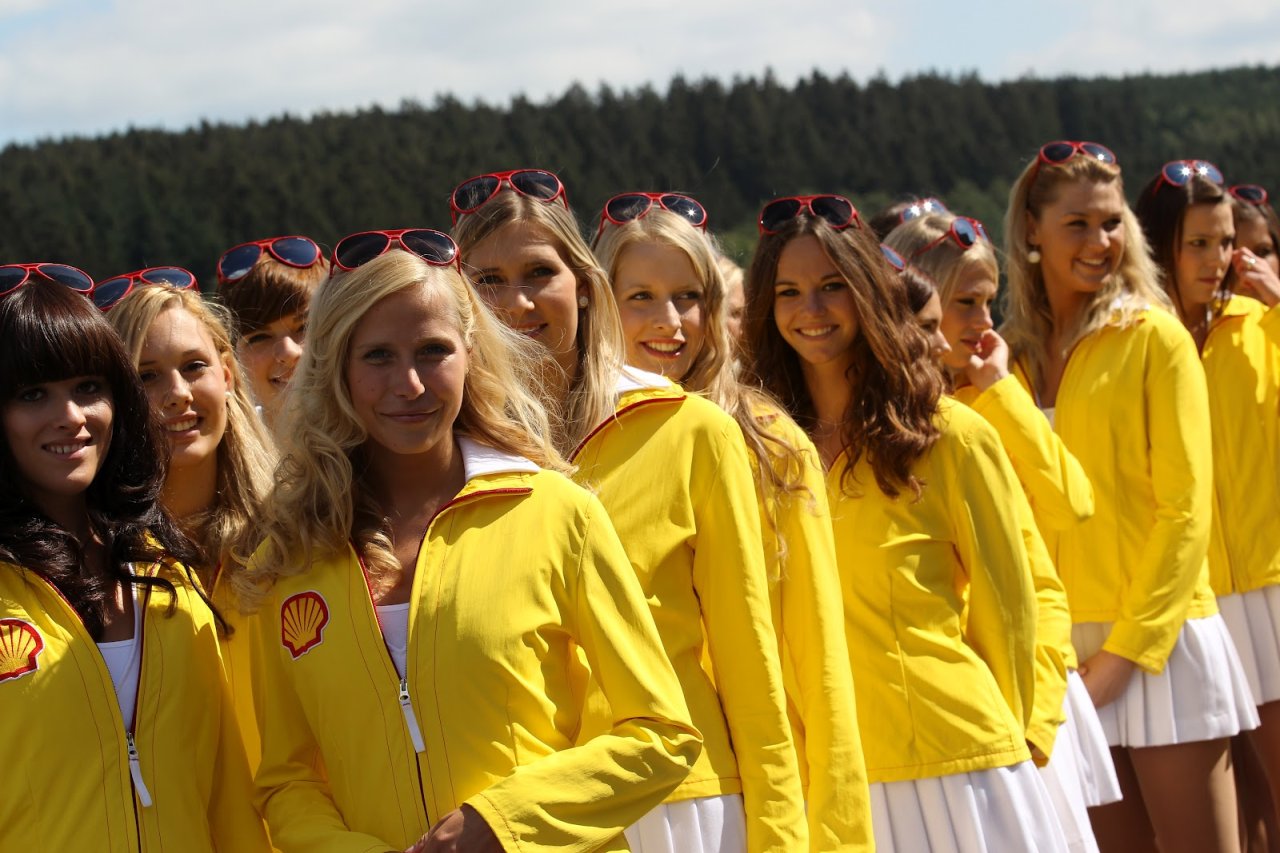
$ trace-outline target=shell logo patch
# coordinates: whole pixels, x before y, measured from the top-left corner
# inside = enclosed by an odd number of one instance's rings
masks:
[[[43,638],[33,626],[24,620],[14,619],[2,619],[0,623],[0,682],[19,678],[37,670],[39,656],[45,645]]]
[[[327,603],[321,594],[315,591],[306,591],[292,596],[285,600],[281,607],[281,622],[282,642],[295,660],[322,642],[324,629],[327,625],[330,615]]]

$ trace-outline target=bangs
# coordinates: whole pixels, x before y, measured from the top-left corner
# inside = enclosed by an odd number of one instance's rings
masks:
[[[328,278],[328,267],[322,263],[304,270],[292,269],[276,263],[260,260],[257,266],[243,279],[222,286],[219,292],[219,300],[231,313],[234,320],[233,337],[237,338],[271,324],[284,317],[308,312],[312,294],[318,285]]]

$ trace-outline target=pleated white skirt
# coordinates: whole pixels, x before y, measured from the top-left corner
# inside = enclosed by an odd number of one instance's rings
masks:
[[[1240,660],[1222,616],[1216,615],[1185,621],[1163,672],[1156,676],[1137,668],[1122,696],[1096,711],[1110,746],[1147,747],[1221,739],[1258,726],[1257,711]],[[1110,632],[1112,623],[1075,623],[1072,630],[1073,644],[1082,663],[1102,648]]]
[[[624,833],[632,853],[746,853],[746,829],[745,812],[741,795],[734,794],[699,798],[660,804],[627,829]]]
[[[1280,586],[1273,585],[1248,592],[1219,597],[1218,601],[1222,616],[1234,642],[1252,694],[1258,705],[1280,700]]]
[[[1074,670],[1068,672],[1067,692],[1064,701],[1065,722],[1060,726],[1050,762],[1039,771],[1057,813],[1068,849],[1074,853],[1098,853],[1099,848],[1093,833],[1088,813],[1088,807],[1117,801],[1122,798],[1109,748],[1085,686]]]
[[[901,782],[875,783],[870,786],[873,829],[878,853],[1008,853],[1012,851],[1031,853],[1067,853],[1068,849],[1052,802],[1034,765],[1029,761],[1007,767]]]

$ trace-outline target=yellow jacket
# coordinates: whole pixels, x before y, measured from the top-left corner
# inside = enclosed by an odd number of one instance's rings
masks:
[[[177,593],[172,597],[162,590],[139,590],[141,667],[134,718],[124,721],[109,671],[80,617],[54,587],[34,573],[0,562],[0,728],[0,753],[12,784],[0,801],[0,849],[7,851],[88,850],[121,853],[171,851],[237,853],[269,850],[262,823],[252,805],[252,785],[221,671],[215,625],[212,614],[182,570],[175,565],[150,566],[146,571],[171,581]],[[133,738],[137,761],[130,760],[129,738]]]
[[[754,414],[770,433],[799,449],[805,461],[800,483],[809,491],[778,496],[768,489],[758,470],[756,476],[774,628],[778,638],[788,713],[805,791],[811,851],[852,851],[873,849],[869,791],[857,721],[854,688],[845,634],[841,591],[823,469],[816,449],[802,429],[779,408],[757,410]],[[770,462],[781,472],[786,461],[776,456]],[[760,467],[758,458],[750,454],[753,469]]]
[[[670,800],[743,793],[750,852],[805,850],[807,837],[802,790],[787,718],[776,636],[772,627],[755,488],[744,440],[735,421],[708,400],[687,394],[663,378],[627,368],[615,416],[599,425],[575,451],[576,478],[597,493],[611,516],[645,594],[694,721],[704,739],[704,752]],[[700,663],[705,642],[714,668],[714,679]]]
[[[1195,344],[1180,322],[1167,311],[1148,307],[1129,326],[1109,325],[1080,341],[1068,358],[1055,405],[1055,430],[1082,466],[1094,488],[1095,515],[1065,530],[1045,531],[1050,553],[1065,584],[1074,622],[1114,622],[1104,650],[1127,658],[1151,673],[1161,673],[1185,620],[1217,613],[1206,560],[1211,522],[1212,481],[1208,395]]]
[[[1214,592],[1220,596],[1280,584],[1280,521],[1276,520],[1280,502],[1280,310],[1246,297],[1234,296],[1209,332],[1201,358],[1207,378],[1212,431],[1215,501],[1209,555],[1210,577]]]
[[[261,752],[261,747],[253,701],[250,668],[251,631],[252,622],[240,612],[238,603],[221,566],[213,578],[211,597],[220,614],[231,628],[231,633],[220,636],[220,650],[224,673],[251,772],[256,772]]]
[[[400,851],[419,839],[439,818],[466,803],[479,812],[507,850],[626,850],[620,831],[662,800],[686,774],[700,745],[623,550],[598,501],[564,477],[460,437],[467,480],[462,490],[432,518],[421,547],[412,586],[406,676],[401,680],[385,645],[362,563],[352,549],[317,560],[305,572],[280,579],[255,618],[254,692],[264,748],[256,783],[273,842],[281,851]],[[610,730],[576,747],[585,678],[579,651],[602,683],[615,713]]]
[[[1051,425],[1015,376],[1007,376],[980,393],[972,384],[955,389],[956,398],[970,406],[996,428],[1031,507],[1035,524],[1024,532],[1037,592],[1037,635],[1035,703],[1026,737],[1048,759],[1060,725],[1065,721],[1063,706],[1066,690],[1066,671],[1079,665],[1071,638],[1071,617],[1065,589],[1042,538],[1041,530],[1064,529],[1094,514],[1093,489],[1078,460],[1067,450]]]
[[[840,455],[826,477],[846,609],[846,633],[858,699],[859,723],[869,779],[874,783],[925,778],[1012,765],[1030,758],[1024,734],[1033,702],[1036,614],[1034,587],[1022,532],[1011,507],[1029,514],[1024,495],[994,429],[965,406],[944,397],[936,419],[942,436],[912,470],[926,485],[918,502],[909,491],[892,500],[883,495],[864,456],[854,468],[856,497],[848,495],[843,480],[849,456]]]

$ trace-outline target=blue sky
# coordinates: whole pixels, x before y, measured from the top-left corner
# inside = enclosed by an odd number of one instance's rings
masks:
[[[780,0],[766,4],[739,0],[601,0],[590,8],[578,0],[479,0],[445,3],[417,0],[361,0],[346,4],[306,0],[215,0],[197,5],[165,0],[0,0],[0,145],[139,127],[182,128],[203,120],[237,123],[279,115],[348,110],[377,103],[392,108],[408,97],[429,104],[438,93],[502,104],[517,93],[537,101],[561,92],[575,80],[593,90],[601,81],[620,89],[651,83],[661,89],[678,72],[690,78],[759,76],[767,66],[785,83],[814,70],[865,80],[882,71],[892,79],[931,70],[956,73],[976,71],[984,80],[1001,80],[1029,74],[1093,76],[1280,63],[1280,4],[1272,0],[1078,0],[1048,4],[1009,0],[942,2],[935,0]]]

